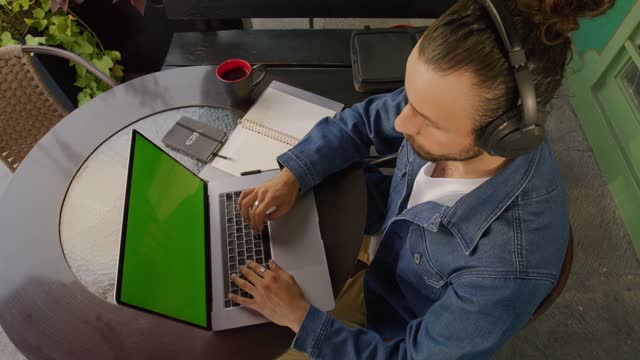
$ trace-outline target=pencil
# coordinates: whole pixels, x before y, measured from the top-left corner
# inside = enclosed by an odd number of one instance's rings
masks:
[[[232,160],[231,158],[224,156],[220,154],[213,154],[214,156],[219,157],[226,160]]]

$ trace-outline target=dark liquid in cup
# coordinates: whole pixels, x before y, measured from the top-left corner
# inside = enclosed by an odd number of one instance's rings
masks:
[[[233,68],[228,70],[221,74],[221,78],[224,80],[229,81],[236,81],[242,79],[248,75],[248,71],[246,69],[239,67],[235,68]]]

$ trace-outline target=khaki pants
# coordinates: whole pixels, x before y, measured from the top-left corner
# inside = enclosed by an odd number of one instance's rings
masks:
[[[336,306],[334,310],[330,312],[331,315],[349,327],[363,327],[365,323],[365,311],[363,295],[363,282],[365,273],[364,269],[347,281],[336,300]],[[289,349],[277,359],[282,360],[298,360],[309,359],[304,353]]]

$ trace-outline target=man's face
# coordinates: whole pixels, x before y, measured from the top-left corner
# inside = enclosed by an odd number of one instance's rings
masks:
[[[408,103],[401,113],[395,120],[395,129],[403,134],[416,153],[426,160],[431,161],[461,161],[473,159],[483,154],[483,150],[476,146],[474,131],[473,112],[481,98],[479,92],[473,85],[474,77],[470,72],[460,71],[448,74],[438,73],[420,60],[416,46],[408,59],[406,71],[405,86]]]

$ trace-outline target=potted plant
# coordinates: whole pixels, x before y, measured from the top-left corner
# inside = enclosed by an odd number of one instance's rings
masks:
[[[0,0],[0,47],[15,44],[21,42],[30,45],[43,45],[60,47],[72,52],[86,59],[111,77],[117,80],[122,79],[123,71],[120,52],[105,49],[100,40],[90,28],[70,9],[68,0]],[[100,81],[83,67],[77,64],[69,63],[75,73],[75,80],[74,84],[79,90],[77,96],[78,107],[107,90],[108,86]],[[144,0],[130,0],[142,12],[144,8]]]

